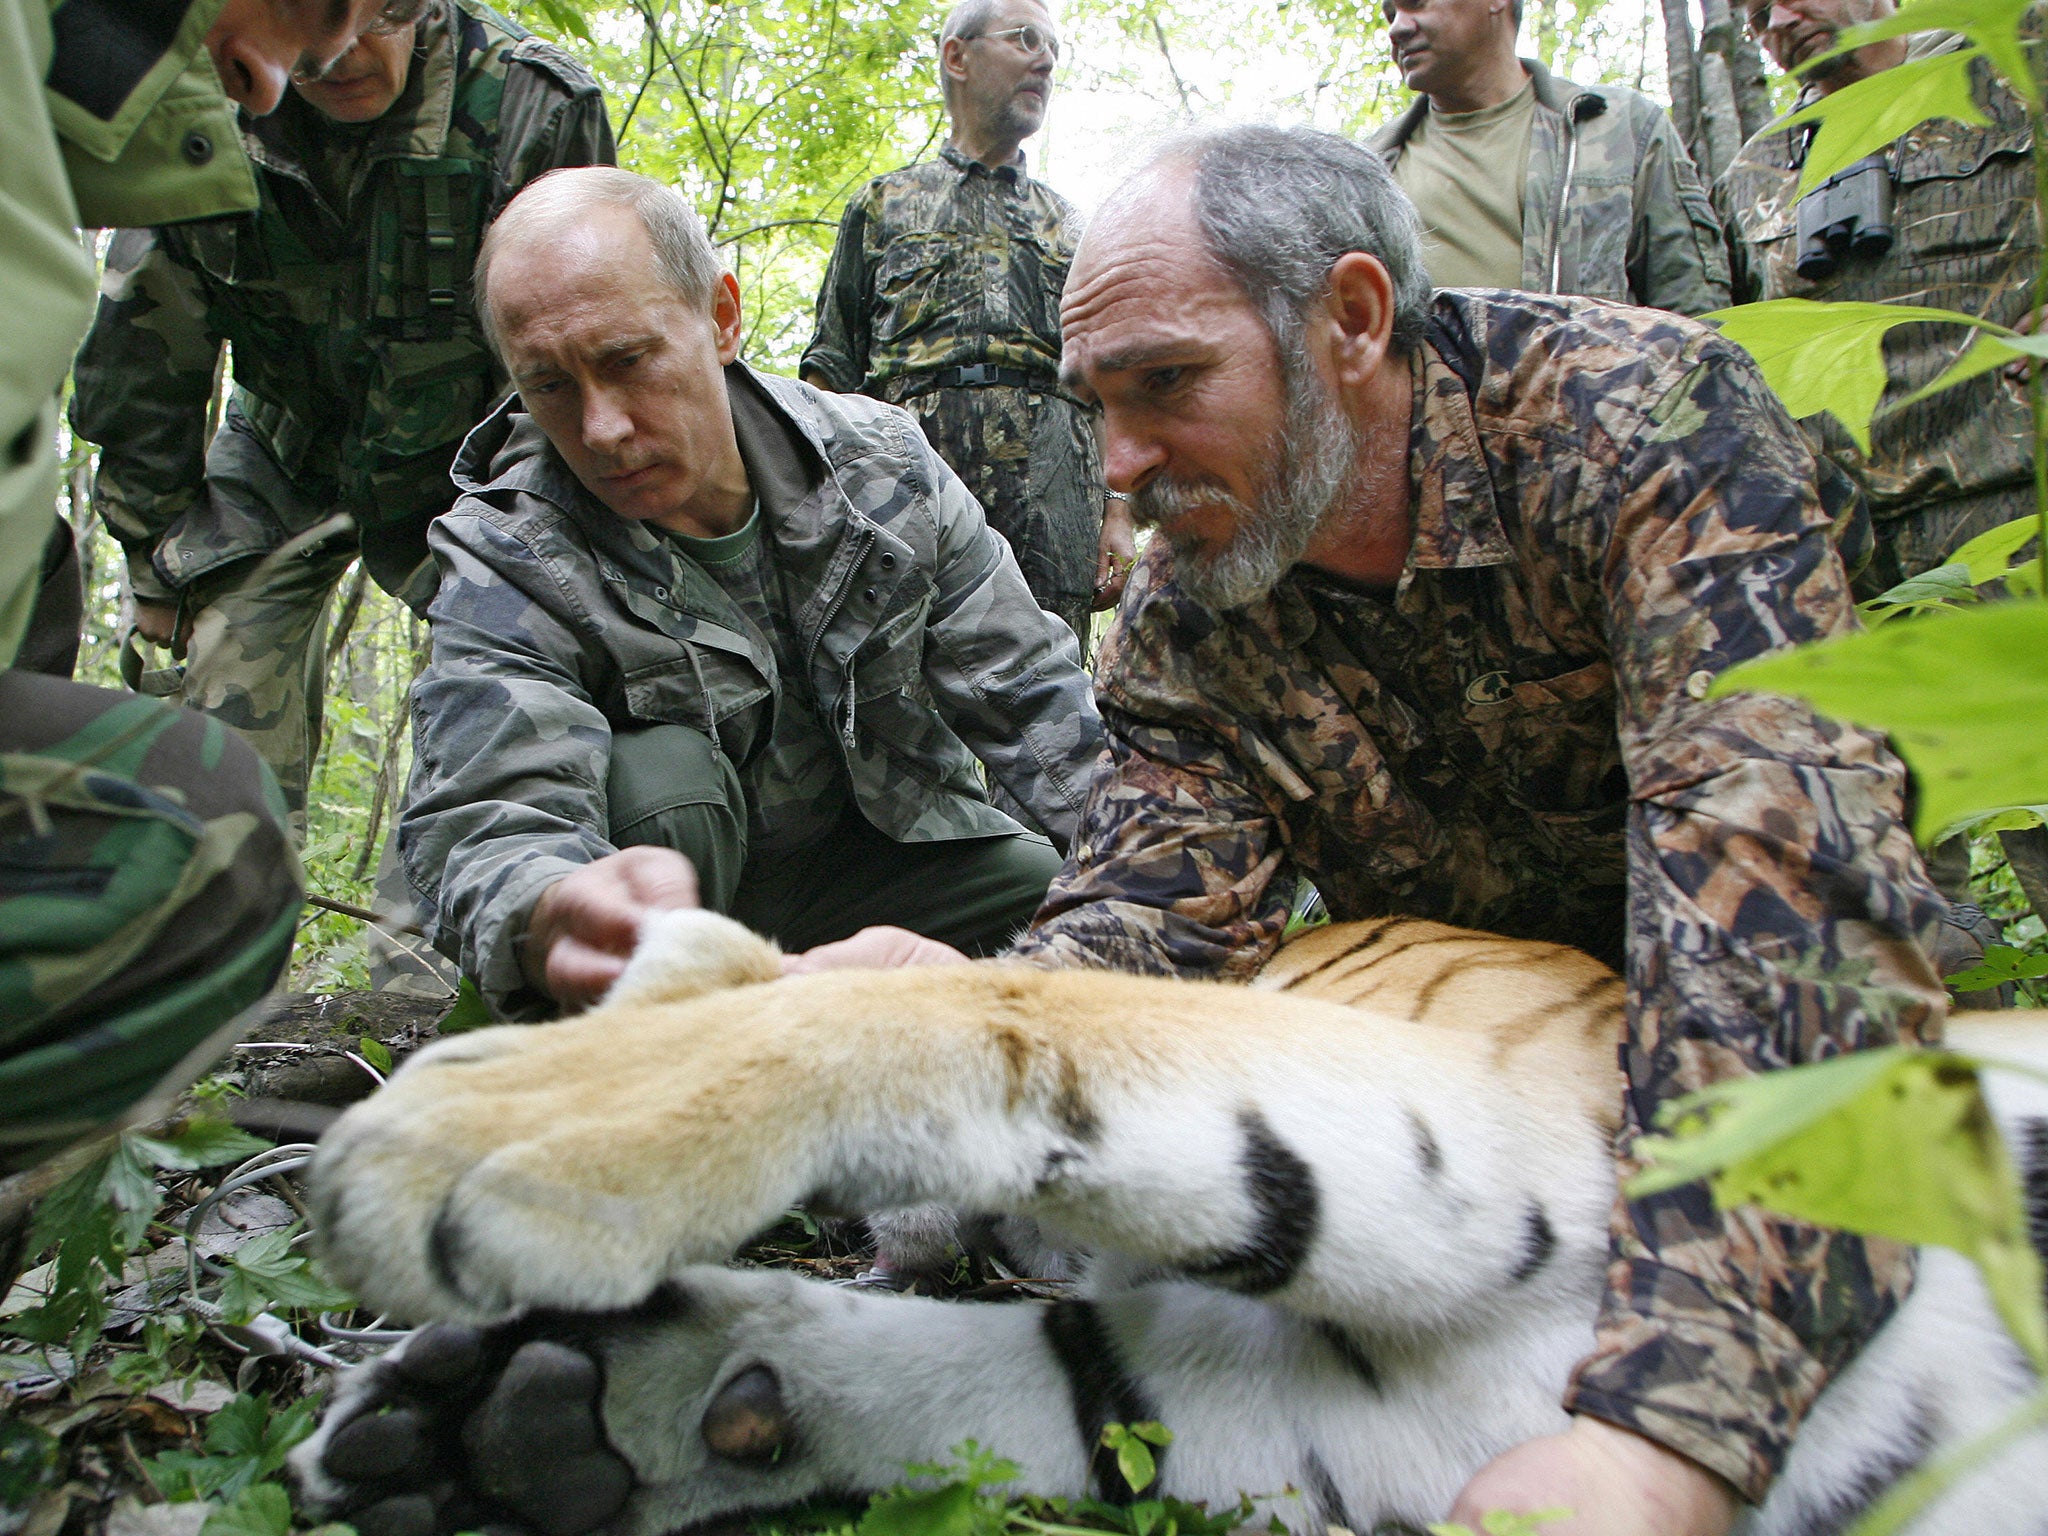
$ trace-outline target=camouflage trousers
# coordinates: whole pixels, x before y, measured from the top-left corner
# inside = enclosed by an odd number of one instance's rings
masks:
[[[323,731],[327,610],[333,591],[358,554],[356,523],[343,511],[312,525],[269,553],[239,560],[195,579],[181,593],[181,622],[190,626],[181,667],[145,672],[123,660],[129,685],[156,696],[179,699],[190,708],[232,727],[266,761],[282,789],[295,840],[303,842],[309,777]]]
[[[1035,913],[1062,860],[1047,839],[1032,833],[902,844],[875,830],[853,806],[817,846],[781,856],[749,855],[747,806],[738,772],[705,734],[670,723],[614,732],[607,788],[611,840],[615,846],[669,846],[690,858],[698,874],[700,899],[707,908],[729,915],[795,951],[842,939],[872,924],[904,927],[978,956],[1005,949]]]
[[[220,1032],[275,982],[292,945],[303,883],[276,784],[259,757],[216,722],[145,699],[9,669],[0,673],[0,1174],[16,1170],[109,1122],[168,1080],[194,1076],[231,1043]]]
[[[896,401],[916,415],[934,449],[961,478],[982,507],[990,525],[1010,543],[1029,588],[1042,607],[1068,623],[1079,639],[1083,664],[1087,662],[1103,508],[1098,450],[1089,413],[1059,393],[1002,385],[933,390]],[[879,392],[895,401],[885,384]]]

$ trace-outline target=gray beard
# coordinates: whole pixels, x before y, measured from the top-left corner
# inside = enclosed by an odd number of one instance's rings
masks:
[[[1318,532],[1347,504],[1356,481],[1361,444],[1359,434],[1305,358],[1286,366],[1287,410],[1282,430],[1268,448],[1269,472],[1249,503],[1210,480],[1176,480],[1161,474],[1131,493],[1131,512],[1138,524],[1158,527],[1197,507],[1223,507],[1234,520],[1236,531],[1227,546],[1208,556],[1194,543],[1163,532],[1175,554],[1175,583],[1204,606],[1217,610],[1246,605],[1266,596],[1305,554]]]

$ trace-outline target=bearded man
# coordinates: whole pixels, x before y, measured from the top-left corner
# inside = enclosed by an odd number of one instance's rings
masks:
[[[1716,675],[1749,658],[1854,627],[1848,581],[1830,536],[1844,496],[1741,350],[1686,318],[1582,298],[1429,290],[1415,212],[1375,154],[1307,129],[1236,128],[1177,142],[1109,199],[1081,245],[1062,304],[1067,384],[1104,411],[1106,480],[1156,530],[1099,655],[1098,696],[1107,742],[1074,849],[1015,958],[1199,978],[1248,979],[1274,951],[1304,878],[1344,920],[1401,913],[1579,945],[1624,970],[1629,994],[1620,1172],[1661,1106],[1710,1082],[1936,1032],[1946,998],[1924,954],[1950,925],[1903,822],[1905,770],[1880,739],[1768,694],[1708,698]],[[1769,1489],[1809,1408],[1911,1285],[1911,1255],[1893,1245],[1714,1207],[1699,1187],[1616,1203],[1606,1300],[1565,1399],[1569,1429],[1508,1451],[1476,1475],[1452,1513],[1475,1527],[1487,1509],[1569,1507],[1554,1536],[1720,1536]],[[805,963],[930,963],[947,956],[902,934],[865,933]]]

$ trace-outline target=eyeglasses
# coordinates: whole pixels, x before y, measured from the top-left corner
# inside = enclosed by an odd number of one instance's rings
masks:
[[[1046,52],[1056,61],[1061,55],[1061,44],[1057,35],[1034,24],[1024,24],[1020,26],[974,35],[979,37],[1012,41],[1025,55],[1034,57]]]

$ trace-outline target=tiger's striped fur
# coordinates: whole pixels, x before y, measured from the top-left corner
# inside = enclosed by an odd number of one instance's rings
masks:
[[[639,956],[603,1008],[561,1027],[488,1031],[432,1047],[330,1132],[316,1169],[316,1205],[335,1269],[368,1301],[408,1316],[493,1320],[548,1307],[514,1329],[559,1333],[601,1361],[603,1426],[635,1489],[604,1531],[650,1535],[830,1493],[878,1488],[970,1437],[1015,1459],[1038,1491],[1129,1496],[1095,1442],[1104,1422],[1160,1418],[1176,1432],[1159,1485],[1179,1497],[1226,1502],[1249,1490],[1298,1531],[1437,1519],[1472,1471],[1508,1445],[1564,1426],[1559,1393],[1592,1339],[1611,1207],[1623,983],[1582,953],[1406,920],[1347,925],[1297,939],[1251,988],[985,965],[778,979],[775,952],[724,919],[687,912],[650,921]],[[1905,1466],[1988,1425],[2039,1384],[1995,1320],[1974,1270],[1953,1253],[1927,1251],[1915,1295],[1820,1400],[1783,1478],[1747,1528],[1758,1536],[1814,1536],[1841,1529]],[[1029,1217],[1088,1257],[1082,1295],[1050,1305],[969,1305],[837,1291],[789,1274],[718,1268],[740,1242],[796,1202],[851,1212],[928,1202]],[[2048,1435],[2032,1435],[1938,1505],[1916,1532],[2048,1532]],[[710,1424],[732,1392],[767,1381],[782,1427],[772,1461],[722,1454]],[[1995,1084],[1995,1105],[2048,1208],[2048,1093],[2015,1080]],[[313,1488],[343,1495],[319,1464],[335,1429],[396,1391],[390,1365],[358,1372],[297,1464]],[[2048,1015],[1957,1021],[1962,1046],[2048,1065]]]

